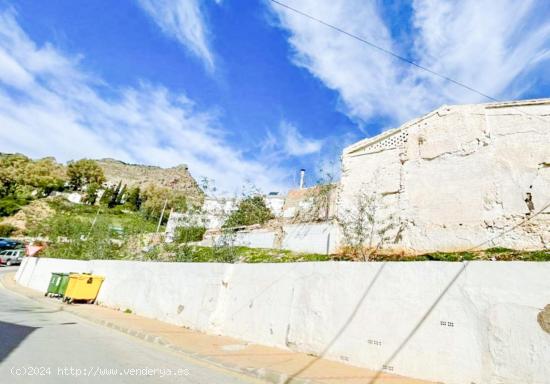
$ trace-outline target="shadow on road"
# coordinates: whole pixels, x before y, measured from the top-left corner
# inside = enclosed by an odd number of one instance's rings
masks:
[[[0,321],[0,363],[15,349],[23,342],[25,338],[39,327],[33,327],[21,325],[16,324],[2,321]]]

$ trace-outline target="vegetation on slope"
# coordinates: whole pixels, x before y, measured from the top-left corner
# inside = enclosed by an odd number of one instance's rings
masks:
[[[197,242],[203,239],[206,230],[200,220],[178,230],[173,244],[162,243],[160,237],[155,235],[162,211],[172,208],[182,211],[200,211],[189,205],[188,196],[182,191],[154,185],[138,186],[127,186],[120,181],[115,185],[106,185],[102,168],[92,160],[83,159],[64,166],[51,158],[32,160],[20,154],[0,155],[0,216],[8,216],[0,225],[0,236],[25,236],[47,243],[44,255],[50,257],[78,259],[125,259],[188,262],[269,263],[336,260],[359,261],[422,261],[515,260],[550,261],[550,251],[546,250],[528,252],[499,248],[494,248],[479,252],[429,253],[417,256],[389,255],[376,252],[366,255],[358,250],[370,243],[369,231],[364,231],[364,227],[375,224],[374,214],[370,212],[368,199],[357,216],[352,216],[347,228],[353,236],[341,253],[336,255],[306,254],[277,249],[255,249],[235,245],[235,227],[265,223],[273,217],[263,198],[257,194],[243,198],[237,210],[230,215],[217,242],[211,247],[200,246]],[[83,204],[70,203],[63,196],[51,197],[52,192],[76,192],[83,196]]]

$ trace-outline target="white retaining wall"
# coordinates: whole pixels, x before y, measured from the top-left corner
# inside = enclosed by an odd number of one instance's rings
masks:
[[[465,384],[550,383],[550,334],[544,332],[537,322],[537,314],[550,300],[550,263],[512,262],[489,262],[449,263],[439,262],[363,263],[336,262],[272,264],[165,263],[120,261],[82,261],[25,258],[17,277],[19,284],[45,291],[51,270],[68,272],[78,270],[104,275],[106,279],[98,299],[103,304],[123,310],[129,308],[135,313],[210,333],[227,335],[257,343],[316,354],[356,365],[434,381]]]
[[[235,244],[238,245],[256,248],[273,248],[276,240],[275,232],[271,230],[266,230],[260,229],[258,230],[249,231],[243,232],[237,232],[235,236]]]
[[[261,229],[242,231],[236,233],[235,238],[235,245],[245,246],[253,248],[280,248],[298,252],[326,254],[332,254],[336,253],[340,245],[341,235],[338,225],[331,223],[311,223],[309,224],[294,224],[284,225],[280,244],[277,243],[277,234],[275,230]],[[200,244],[210,246],[218,240],[219,236],[206,237]]]
[[[82,260],[53,259],[47,258],[25,257],[15,276],[17,282],[22,285],[33,289],[46,292],[51,276],[51,272],[89,272],[90,266],[90,262]]]
[[[336,224],[328,223],[318,223],[316,224],[296,224],[283,226],[284,235],[282,243],[282,248],[292,250],[298,252],[307,252],[325,254],[334,254],[340,246],[340,242],[341,236],[339,228]]]

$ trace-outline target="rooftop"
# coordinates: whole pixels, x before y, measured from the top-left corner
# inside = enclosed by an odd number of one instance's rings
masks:
[[[444,105],[422,116],[409,120],[400,126],[398,127],[387,130],[375,136],[363,139],[347,147],[343,151],[343,155],[351,154],[369,146],[374,145],[391,136],[409,127],[433,116],[437,114],[446,114],[452,110],[469,108],[482,107],[485,109],[510,108],[516,108],[522,106],[530,106],[550,104],[550,98],[543,98],[541,99],[515,100],[511,101],[494,102],[490,103],[470,104]]]

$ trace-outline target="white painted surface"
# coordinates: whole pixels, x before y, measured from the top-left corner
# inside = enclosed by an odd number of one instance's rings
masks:
[[[268,230],[261,229],[257,230],[239,232],[235,234],[235,245],[237,245],[255,248],[273,248],[275,240],[275,232]]]
[[[336,253],[340,244],[341,236],[340,229],[335,223],[325,223],[301,224],[290,224],[282,226],[282,231],[277,232],[276,230],[266,228],[236,232],[235,237],[235,245],[245,246],[253,248],[280,248],[290,250],[297,252],[327,254],[328,253],[332,254]],[[207,235],[200,245],[211,246],[220,238],[220,235]]]
[[[283,214],[283,208],[285,200],[285,196],[283,195],[278,194],[276,195],[266,195],[264,199],[265,199],[266,205],[271,211],[275,217],[281,217]]]
[[[337,225],[332,223],[317,223],[313,224],[301,224],[283,225],[284,234],[282,244],[282,248],[299,252],[306,252],[324,254],[332,254],[336,252],[339,246],[341,234]]]
[[[550,99],[508,103],[444,106],[422,117],[406,123],[398,128],[359,142],[345,149],[343,155],[339,215],[353,205],[354,197],[360,192],[377,195],[379,210],[377,219],[382,227],[393,221],[395,225],[392,235],[396,240],[385,243],[385,248],[415,252],[466,250],[481,244],[481,248],[500,246],[516,249],[550,249],[550,209],[524,224],[518,225],[550,203],[550,125],[546,116],[550,115]],[[530,214],[526,200],[530,193],[534,209]]]
[[[90,264],[88,261],[80,260],[58,259],[35,257],[25,257],[16,274],[16,279],[18,283],[33,289],[46,292],[51,276],[51,272],[57,272],[66,273],[70,272],[85,273],[90,272]]]
[[[129,308],[135,313],[210,333],[228,335],[252,342],[316,354],[374,369],[391,366],[394,373],[452,384],[486,383],[491,384],[550,383],[550,334],[545,333],[537,323],[537,314],[550,300],[550,263],[500,262],[445,263],[441,262],[363,263],[333,262],[281,264],[162,263],[95,260],[78,264],[74,261],[27,258],[23,264],[18,283],[43,290],[47,287],[46,277],[52,270],[67,271],[81,268],[106,277],[98,299],[103,304],[123,310]]]
[[[53,193],[52,191],[52,196],[61,196],[65,198],[67,200],[73,203],[77,204],[81,203],[83,196],[83,195],[77,192],[62,192],[54,191]]]

